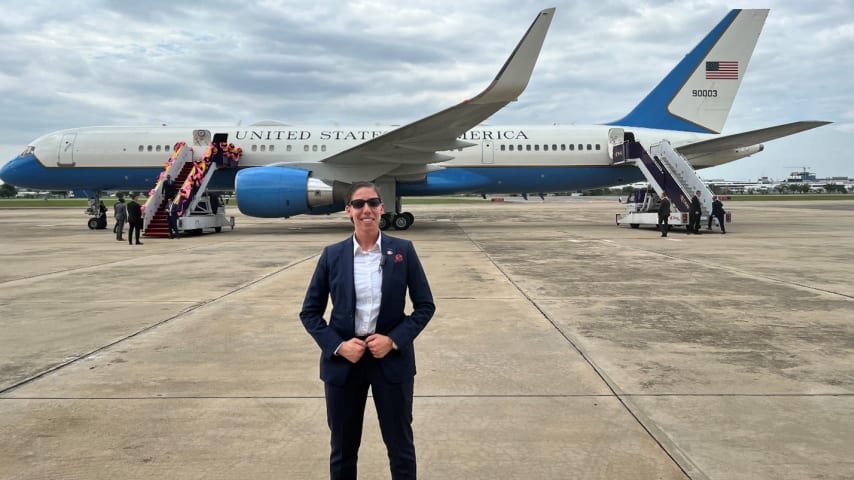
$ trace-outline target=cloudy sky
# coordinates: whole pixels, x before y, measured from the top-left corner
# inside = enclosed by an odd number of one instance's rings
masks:
[[[596,124],[622,118],[734,5],[721,0],[623,1],[434,0],[422,2],[303,0],[279,1],[210,1],[6,0],[0,28],[0,164],[12,158],[36,137],[57,129],[93,125],[141,125],[248,124],[268,119],[294,124],[383,125],[408,123],[474,96],[488,85],[540,9],[556,5],[557,11],[530,84],[522,97],[489,119],[488,124]],[[772,8],[723,133],[732,133],[800,120],[830,120],[835,124],[768,143],[763,153],[700,173],[705,178],[754,179],[764,175],[779,179],[803,165],[821,177],[835,175],[854,176],[854,1],[828,0],[815,5],[799,0],[745,1],[739,8]]]

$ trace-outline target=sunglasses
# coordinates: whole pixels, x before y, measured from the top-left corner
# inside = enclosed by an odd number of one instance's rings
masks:
[[[367,204],[369,207],[374,208],[381,206],[381,200],[379,197],[375,197],[366,200],[364,199],[357,199],[349,201],[349,205],[354,208],[359,209],[363,208]]]

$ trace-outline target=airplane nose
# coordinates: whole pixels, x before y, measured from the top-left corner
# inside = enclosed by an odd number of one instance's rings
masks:
[[[12,159],[0,168],[0,178],[4,183],[16,186],[26,186],[27,180],[30,176],[29,173],[36,162],[33,155],[22,155]]]

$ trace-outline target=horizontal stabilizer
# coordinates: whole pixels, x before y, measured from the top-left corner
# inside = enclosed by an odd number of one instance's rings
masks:
[[[681,154],[687,157],[716,153],[722,150],[742,148],[747,147],[815,128],[832,123],[827,121],[800,121],[731,135],[721,136],[716,138],[679,147],[677,149]]]

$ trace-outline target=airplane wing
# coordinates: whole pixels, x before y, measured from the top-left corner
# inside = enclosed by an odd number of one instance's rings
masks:
[[[833,122],[823,121],[801,121],[730,135],[722,136],[712,139],[678,147],[679,153],[688,158],[716,153],[722,150],[726,150],[750,147],[768,141],[822,126]]]
[[[476,144],[457,140],[460,135],[481,123],[510,102],[515,101],[527,86],[556,8],[549,8],[541,11],[491,84],[480,94],[469,100],[386,133],[352,148],[328,157],[322,161],[324,165],[315,165],[311,170],[337,171],[336,179],[344,181],[376,177],[391,172],[407,174],[425,173],[431,169],[426,165],[449,160],[453,157],[435,152],[468,147]],[[345,178],[351,176],[361,178]]]

